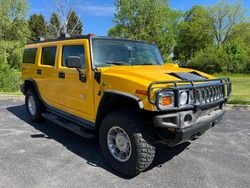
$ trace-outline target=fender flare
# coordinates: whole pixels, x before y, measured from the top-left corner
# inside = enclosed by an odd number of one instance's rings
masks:
[[[114,90],[108,90],[104,91],[103,97],[105,94],[113,94],[129,98],[135,101],[136,103],[137,101],[138,106],[140,109],[144,109],[144,105],[140,98],[136,96],[125,92]]]
[[[40,99],[42,99],[37,85],[35,80],[34,80],[30,78],[26,79],[25,78],[22,91],[24,95],[25,95],[25,94],[27,90],[28,89],[26,84],[28,83],[26,82],[31,82],[34,87],[39,98]]]
[[[124,97],[131,100],[137,104],[139,109],[143,110],[144,109],[144,105],[140,98],[131,94],[125,92],[114,90],[107,90],[103,91],[103,94],[98,107],[96,117],[96,122],[97,128],[99,128],[102,120],[104,117],[106,113],[104,112],[103,111],[103,110],[105,106],[105,102],[107,101],[107,97],[111,95],[112,97],[112,95]]]

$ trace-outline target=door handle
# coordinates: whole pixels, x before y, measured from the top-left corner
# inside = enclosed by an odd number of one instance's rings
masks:
[[[41,75],[42,74],[42,70],[41,69],[37,69],[37,74]]]
[[[59,78],[65,79],[65,73],[63,72],[59,72],[58,75]]]

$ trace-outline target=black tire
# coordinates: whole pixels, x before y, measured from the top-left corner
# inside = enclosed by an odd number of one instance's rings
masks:
[[[36,93],[33,89],[29,89],[26,91],[25,98],[25,102],[26,110],[29,115],[31,121],[34,122],[39,122],[45,119],[41,115],[44,110],[44,106],[40,100],[39,99]],[[33,97],[35,105],[35,109],[33,115],[29,109],[28,105],[28,101],[30,97]]]
[[[155,153],[155,148],[153,144],[154,136],[148,127],[146,127],[145,123],[139,114],[135,113],[132,111],[118,111],[116,112],[112,112],[105,117],[101,124],[99,134],[99,138],[100,146],[104,156],[109,164],[113,169],[119,173],[128,177],[133,177],[143,171],[150,166],[154,159]],[[124,162],[118,161],[111,153],[108,147],[107,135],[110,129],[115,126],[122,128],[128,136],[131,142],[132,148],[132,152],[128,160]]]

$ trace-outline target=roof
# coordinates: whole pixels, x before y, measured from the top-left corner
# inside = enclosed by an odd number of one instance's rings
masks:
[[[51,42],[62,41],[68,40],[81,39],[88,39],[93,38],[104,39],[117,40],[130,41],[134,41],[144,43],[150,44],[144,41],[136,40],[127,39],[123,38],[117,38],[106,36],[96,36],[92,34],[87,34],[89,35],[80,35],[68,36],[66,35],[62,37],[52,39],[48,38],[45,38],[41,37],[36,40],[37,41],[33,41],[29,43],[28,42],[28,46],[30,44],[35,44]]]
[[[90,39],[91,35],[92,37],[93,35],[88,34],[90,35],[77,35],[66,37],[68,36],[63,37],[53,38],[46,38],[40,37],[35,41],[33,41],[27,44],[31,44],[44,43],[51,42],[62,41],[66,40],[79,39]]]

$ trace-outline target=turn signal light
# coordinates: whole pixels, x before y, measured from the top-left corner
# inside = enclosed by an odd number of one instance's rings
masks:
[[[163,106],[167,106],[171,104],[172,104],[172,97],[170,96],[164,96],[166,97],[162,97],[162,99],[161,103]]]
[[[136,89],[135,94],[144,95],[146,96],[147,95],[147,91],[143,90],[137,90]]]

